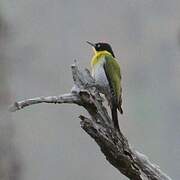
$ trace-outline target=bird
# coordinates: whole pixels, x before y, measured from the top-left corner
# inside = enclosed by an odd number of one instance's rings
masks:
[[[114,53],[110,44],[102,42],[94,43],[87,41],[86,42],[93,47],[94,54],[91,60],[92,76],[94,79],[97,86],[101,91],[100,93],[104,94],[107,100],[111,110],[113,124],[115,129],[120,132],[120,130],[118,120],[118,109],[121,114],[123,114],[122,103],[122,97],[121,76],[121,71],[120,66],[116,58],[115,57]]]

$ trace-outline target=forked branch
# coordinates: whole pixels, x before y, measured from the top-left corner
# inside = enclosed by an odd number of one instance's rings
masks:
[[[89,118],[80,115],[81,122],[81,126],[96,142],[99,146],[102,152],[106,157],[109,162],[123,174],[127,177],[132,180],[146,180],[144,179],[153,180],[171,180],[171,178],[161,171],[159,167],[151,163],[146,156],[140,153],[135,150],[130,146],[126,137],[120,132],[116,131],[106,109],[102,103],[103,99],[101,97],[98,92],[98,88],[95,87],[94,81],[90,74],[88,70],[86,70],[83,72],[79,70],[76,64],[71,66],[72,70],[72,74],[74,82],[74,85],[70,93],[62,95],[57,96],[41,97],[34,98],[22,101],[16,102],[10,107],[10,111],[15,111],[34,104],[45,103],[54,103],[58,104],[67,103],[76,104],[84,107],[88,112],[90,116]]]

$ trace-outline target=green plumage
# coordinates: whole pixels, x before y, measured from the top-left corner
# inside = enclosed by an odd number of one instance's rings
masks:
[[[111,90],[112,95],[114,99],[115,106],[117,106],[117,107],[121,113],[122,114],[123,112],[121,106],[122,102],[121,97],[122,92],[121,83],[121,74],[120,67],[117,61],[110,55],[106,55],[105,58],[106,60],[104,62],[104,66],[107,78],[109,82]]]

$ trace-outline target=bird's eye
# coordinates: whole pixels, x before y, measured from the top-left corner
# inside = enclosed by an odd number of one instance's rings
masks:
[[[99,49],[101,45],[99,44],[97,46]]]

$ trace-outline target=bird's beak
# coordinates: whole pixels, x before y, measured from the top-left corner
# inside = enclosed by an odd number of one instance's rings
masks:
[[[92,43],[88,41],[86,41],[87,43],[95,48],[95,44]]]

